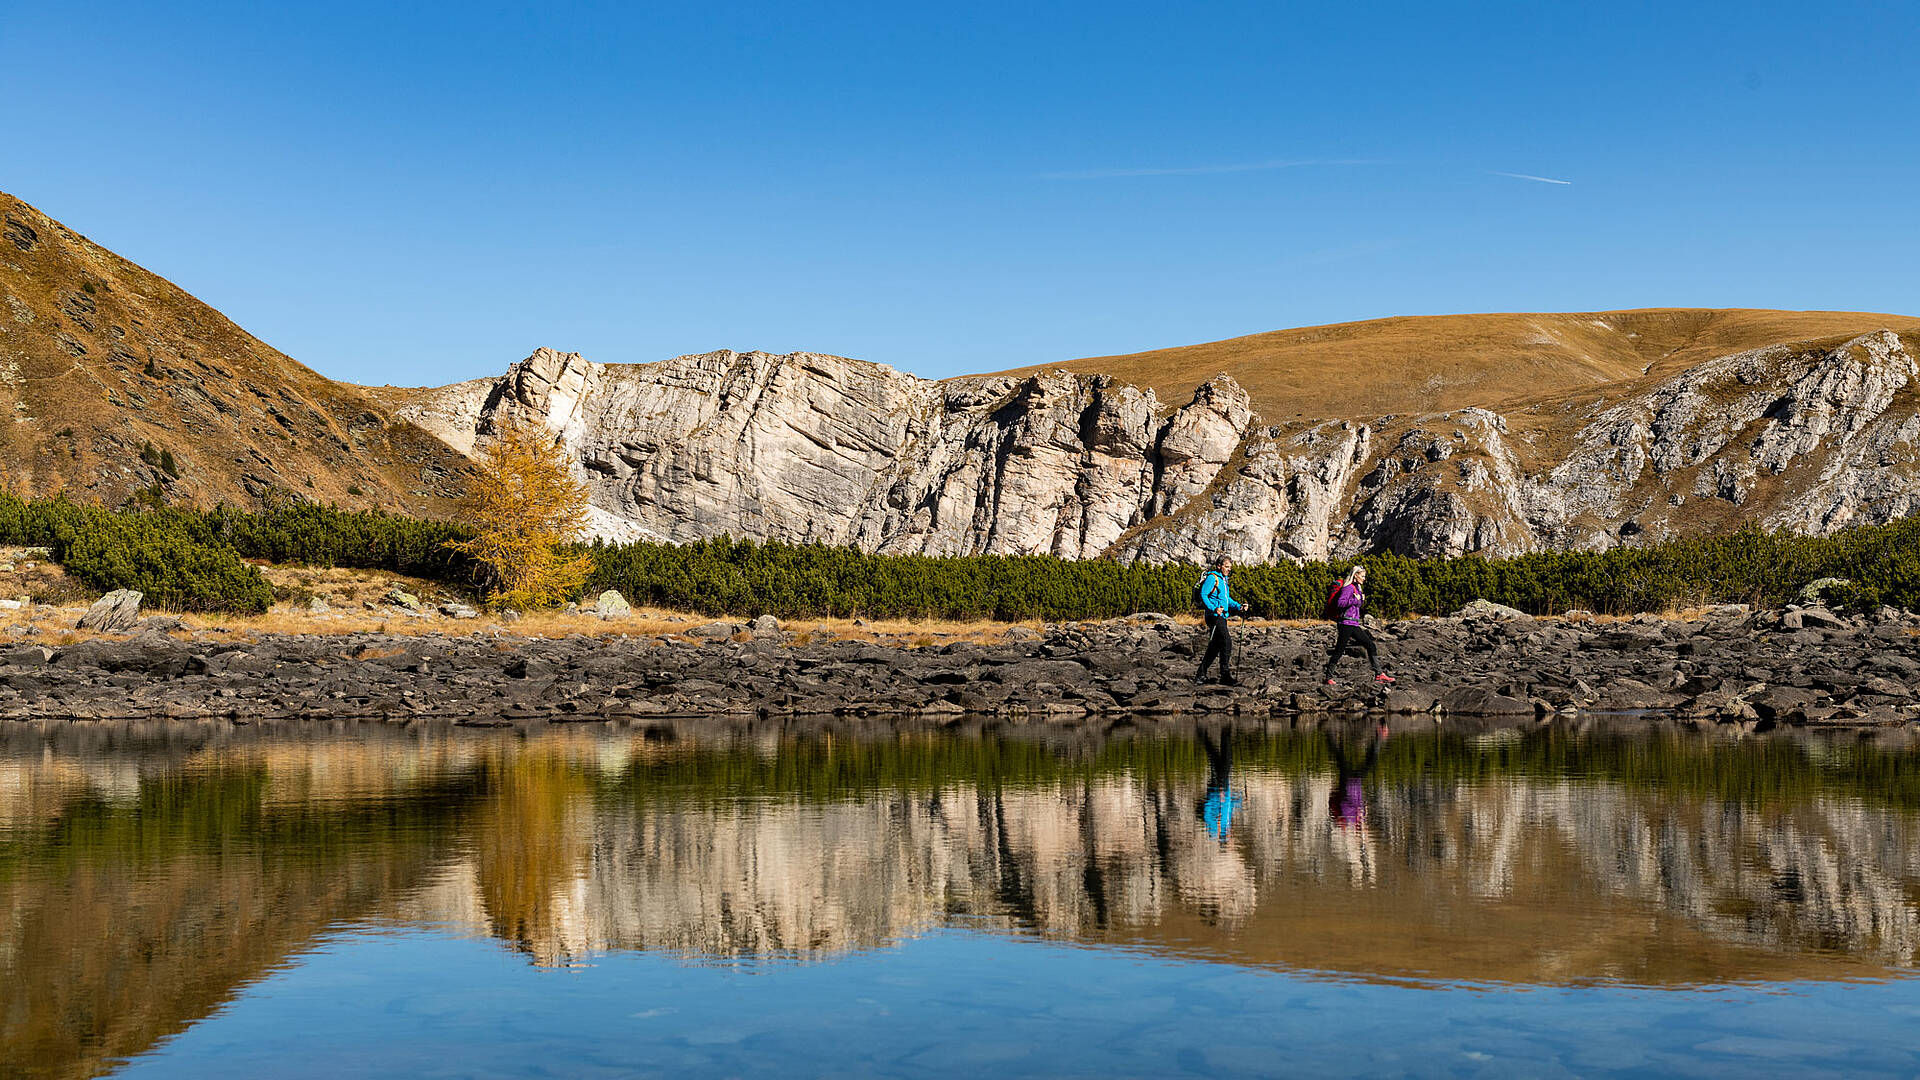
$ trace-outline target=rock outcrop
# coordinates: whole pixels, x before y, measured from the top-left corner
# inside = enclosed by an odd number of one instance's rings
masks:
[[[484,724],[715,715],[952,717],[969,714],[1104,725],[1153,715],[1293,716],[1334,712],[1532,718],[1554,713],[1662,711],[1696,721],[1901,727],[1920,716],[1920,617],[1887,609],[1868,619],[1809,607],[1757,613],[1733,606],[1688,621],[1505,618],[1474,607],[1453,618],[1389,622],[1375,628],[1383,659],[1400,681],[1376,686],[1362,661],[1347,659],[1335,687],[1322,681],[1330,635],[1323,626],[1253,625],[1236,632],[1236,686],[1194,684],[1205,630],[1141,617],[1010,630],[995,642],[937,633],[846,639],[821,630],[789,635],[774,621],[695,625],[671,636],[635,640],[518,638],[506,635],[260,635],[246,642],[218,633],[158,633],[0,650],[0,720],[248,717],[324,720],[375,717],[440,717]]]
[[[543,425],[565,444],[592,489],[594,535],[685,542],[719,536],[852,545],[889,553],[952,555],[983,553],[1194,561],[1221,549],[1244,561],[1344,557],[1381,550],[1417,556],[1585,548],[1641,543],[1749,522],[1813,534],[1901,517],[1920,507],[1920,348],[1890,330],[1839,341],[1771,346],[1710,361],[1666,377],[1613,385],[1500,413],[1476,407],[1422,416],[1265,426],[1234,379],[1217,375],[1176,406],[1106,376],[1051,372],[928,381],[876,364],[823,355],[716,352],[645,365],[603,365],[543,348],[500,377],[416,393],[399,414],[469,453],[510,422]]]

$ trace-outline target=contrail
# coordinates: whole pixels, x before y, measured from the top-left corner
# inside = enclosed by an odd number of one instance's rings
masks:
[[[1491,171],[1492,175],[1537,182],[1560,185],[1570,185],[1574,182],[1569,180],[1550,178],[1536,175],[1499,171]]]
[[[1321,166],[1347,166],[1383,164],[1379,161],[1364,159],[1312,159],[1308,160],[1275,160],[1260,162],[1174,167],[1149,167],[1100,169],[1043,173],[1040,178],[1051,180],[1089,180],[1134,177],[1207,175]]]

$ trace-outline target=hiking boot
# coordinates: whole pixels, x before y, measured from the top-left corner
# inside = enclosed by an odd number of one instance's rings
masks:
[[[1222,676],[1219,681],[1221,685],[1230,686],[1236,686],[1240,685],[1240,681],[1230,673]]]
[[[1377,673],[1374,678],[1375,683],[1385,684],[1395,682],[1394,677],[1388,674],[1382,673]]]

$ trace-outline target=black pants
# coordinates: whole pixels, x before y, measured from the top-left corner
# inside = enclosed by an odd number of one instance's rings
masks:
[[[1232,646],[1227,617],[1209,613],[1206,617],[1206,623],[1209,629],[1208,643],[1198,673],[1203,678],[1217,656],[1219,658],[1221,677],[1232,678]]]
[[[1376,675],[1381,672],[1375,641],[1369,630],[1363,627],[1348,625],[1343,623],[1338,625],[1336,639],[1328,658],[1325,671],[1326,677],[1331,678],[1340,659],[1350,644],[1356,644],[1363,647]]]

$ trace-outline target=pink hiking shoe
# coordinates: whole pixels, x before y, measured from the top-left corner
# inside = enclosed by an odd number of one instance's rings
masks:
[[[1375,675],[1374,682],[1382,684],[1391,683],[1395,681],[1393,676],[1383,673]]]

